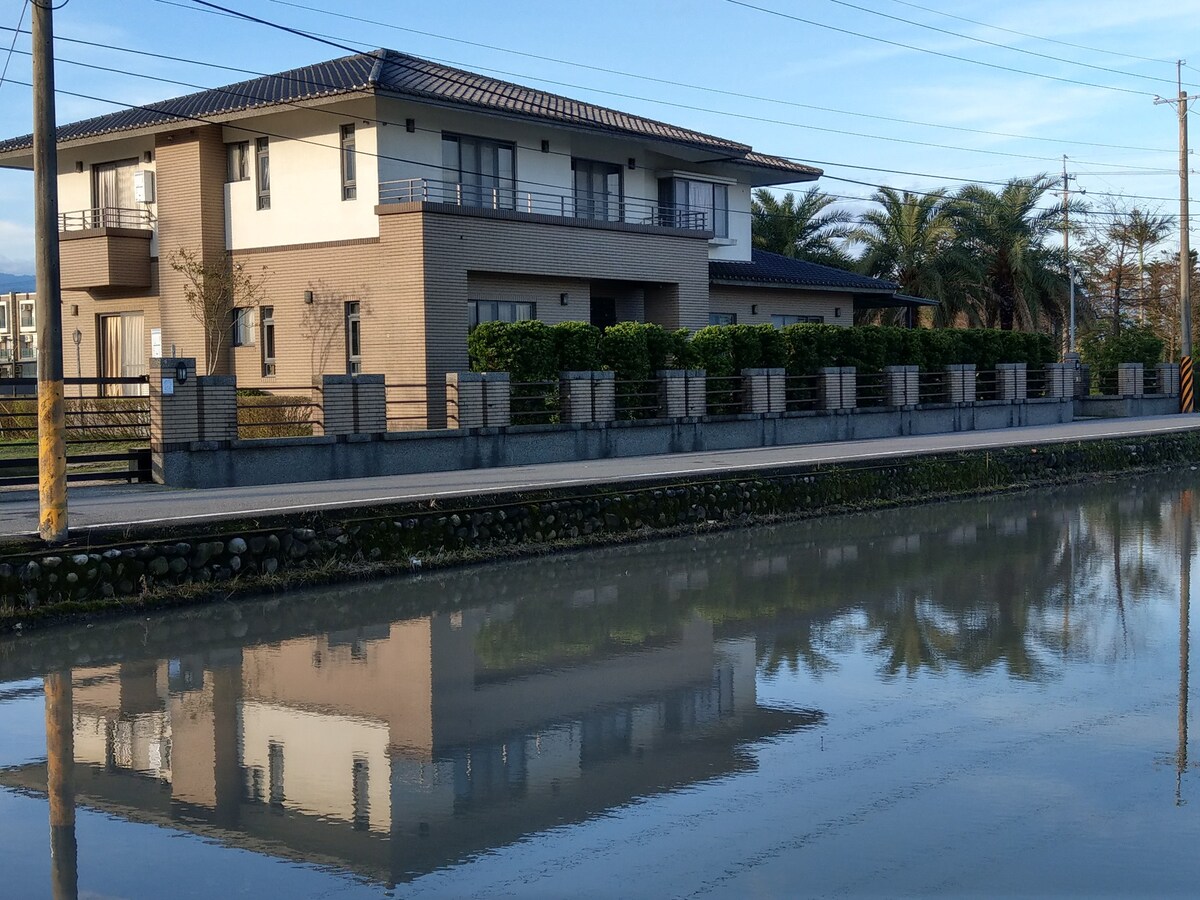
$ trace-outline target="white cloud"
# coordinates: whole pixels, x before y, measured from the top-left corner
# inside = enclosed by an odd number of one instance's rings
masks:
[[[16,274],[32,274],[34,270],[34,232],[32,226],[10,221],[0,220],[0,271]]]

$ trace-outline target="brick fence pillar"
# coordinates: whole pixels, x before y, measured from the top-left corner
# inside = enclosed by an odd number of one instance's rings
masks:
[[[1119,363],[1118,368],[1118,396],[1142,396],[1144,392],[1144,368],[1142,363]]]
[[[1024,401],[1028,398],[1027,381],[1027,363],[998,363],[996,367],[999,399],[1009,401]]]
[[[337,435],[385,432],[387,428],[386,395],[384,375],[323,375],[314,380],[314,390],[319,396],[322,417],[313,423],[314,435]]]
[[[857,406],[857,375],[855,367],[826,367],[820,369],[818,375],[820,408],[825,410],[852,409]]]
[[[149,360],[150,439],[153,477],[157,483],[171,483],[171,474],[167,469],[165,452],[200,439],[198,410],[199,406],[195,359],[169,357]]]
[[[884,367],[885,385],[885,406],[896,408],[917,405],[919,401],[919,371],[916,365],[899,365]]]
[[[785,370],[781,368],[751,368],[742,370],[743,398],[743,411],[749,413],[776,413],[786,411]]]
[[[615,372],[600,372],[580,371],[576,372],[560,372],[560,399],[563,422],[571,424],[614,421],[616,417],[615,398]]]
[[[238,434],[237,407],[236,396],[236,377],[227,375],[200,376],[197,380],[198,404],[198,435],[200,440],[211,441],[237,440]]]
[[[976,399],[977,374],[975,364],[953,364],[946,366],[949,399],[951,403],[974,403]]]
[[[1156,365],[1157,383],[1157,392],[1167,396],[1179,396],[1179,365],[1175,363],[1160,363]]]
[[[697,418],[706,415],[706,370],[659,370],[656,374],[658,379],[659,391],[659,414],[666,418]]]
[[[1046,397],[1053,399],[1069,399],[1074,396],[1075,388],[1075,366],[1071,363],[1048,363],[1046,367]]]
[[[509,372],[451,372],[446,374],[447,405],[446,410],[448,427],[453,429],[481,427],[505,427],[511,424],[511,385]]]

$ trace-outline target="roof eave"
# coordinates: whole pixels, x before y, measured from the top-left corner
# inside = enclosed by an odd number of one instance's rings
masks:
[[[710,283],[731,286],[794,290],[799,289],[811,291],[832,292],[847,294],[894,295],[894,289],[882,287],[878,288],[868,288],[864,287],[808,284],[775,280],[761,280],[739,279],[718,276],[710,278]]]

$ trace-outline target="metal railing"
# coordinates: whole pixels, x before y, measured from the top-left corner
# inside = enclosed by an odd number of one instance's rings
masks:
[[[874,408],[886,406],[888,402],[887,377],[884,372],[865,372],[856,374],[857,407]]]
[[[546,424],[554,424],[561,421],[560,397],[561,387],[559,381],[543,381],[539,382],[514,382],[510,384],[511,392],[511,420],[513,425]]]
[[[709,229],[707,213],[667,204],[617,198],[577,197],[571,192],[557,193],[523,190],[508,186],[492,185],[475,185],[424,178],[412,178],[379,183],[379,200],[380,204],[423,202],[441,203],[464,207],[546,215],[555,217],[704,231]]]
[[[937,404],[950,402],[951,396],[949,386],[949,378],[947,373],[943,371],[923,371],[918,374],[918,404]]]
[[[798,375],[785,377],[785,407],[788,412],[813,411],[821,408],[820,383],[820,376],[815,375]]]
[[[148,209],[132,209],[112,207],[99,207],[95,208],[59,213],[59,232],[65,232],[105,228],[118,228],[149,230],[154,228],[154,219]]]
[[[236,391],[236,401],[237,435],[241,439],[293,437],[305,437],[314,435],[314,422],[323,414],[320,402],[313,398],[313,387],[309,385],[293,387],[273,387],[271,392],[253,389]]]
[[[707,394],[707,414],[716,416],[737,414],[743,412],[743,403],[744,391],[743,378],[740,376],[708,377],[706,382]]]
[[[615,380],[614,385],[615,401],[618,420],[627,421],[653,419],[661,416],[661,409],[659,391],[659,381],[655,379]]]

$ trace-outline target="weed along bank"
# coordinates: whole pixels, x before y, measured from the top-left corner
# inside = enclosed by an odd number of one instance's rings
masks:
[[[982,452],[937,454],[890,462],[796,467],[758,472],[669,479],[635,486],[618,484],[536,491],[513,495],[479,496],[435,503],[419,502],[294,514],[269,521],[226,522],[206,527],[175,526],[90,532],[86,545],[51,552],[40,546],[5,544],[0,569],[1,616],[5,627],[94,611],[226,599],[237,594],[548,552],[568,548],[746,525],[785,518],[873,508],[1139,471],[1182,467],[1200,459],[1200,435],[1173,433],[1128,440],[1103,440]]]

